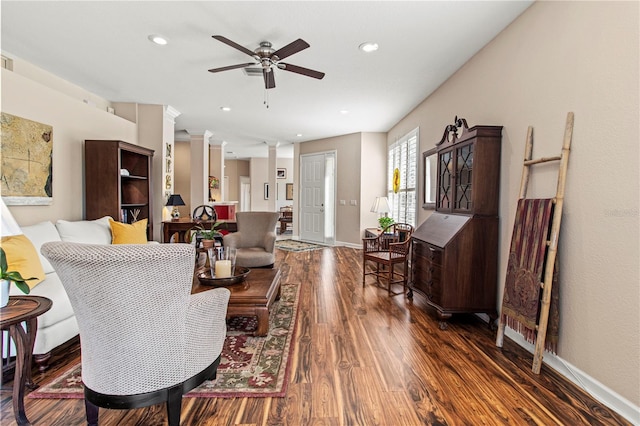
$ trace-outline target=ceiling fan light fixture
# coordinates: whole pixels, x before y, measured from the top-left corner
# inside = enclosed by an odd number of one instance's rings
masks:
[[[364,52],[366,53],[370,53],[375,51],[378,50],[379,46],[377,43],[371,42],[366,42],[359,45],[359,49]]]
[[[148,36],[148,39],[152,42],[158,45],[166,45],[168,44],[168,40],[164,37],[160,35],[154,34]]]

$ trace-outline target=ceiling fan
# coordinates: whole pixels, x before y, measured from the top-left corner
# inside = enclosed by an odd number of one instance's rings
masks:
[[[236,43],[221,35],[212,35],[213,38],[234,48],[252,57],[256,62],[245,63],[210,69],[208,71],[213,73],[258,65],[262,67],[262,70],[266,89],[275,88],[275,78],[273,69],[276,68],[295,73],[318,79],[322,79],[325,75],[325,73],[310,69],[286,63],[280,61],[311,46],[302,39],[298,39],[283,47],[277,50],[273,50],[271,42],[265,41],[261,42],[259,47],[252,51]]]

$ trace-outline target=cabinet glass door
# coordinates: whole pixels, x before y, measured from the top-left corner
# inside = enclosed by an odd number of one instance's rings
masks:
[[[453,163],[454,159],[452,150],[450,150],[439,154],[439,172],[440,176],[438,192],[439,192],[437,210],[451,210],[453,203],[452,190],[453,192]]]
[[[473,159],[473,144],[469,144],[456,149],[456,165],[455,188],[455,201],[454,210],[460,210],[469,211],[473,208],[472,201],[472,181]]]

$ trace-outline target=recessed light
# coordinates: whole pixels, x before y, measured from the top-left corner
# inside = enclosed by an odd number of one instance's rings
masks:
[[[297,137],[301,137],[304,136],[300,133],[296,134]]]
[[[376,51],[379,47],[377,43],[371,42],[366,42],[359,45],[359,49],[363,51],[364,52],[368,53]]]
[[[220,107],[221,110],[226,112],[231,111],[231,108],[229,107]]]
[[[349,111],[347,110],[340,110],[340,113],[344,115],[349,113]]]
[[[148,39],[156,44],[161,45],[166,45],[168,42],[168,40],[162,36],[155,34],[153,34],[148,36]]]

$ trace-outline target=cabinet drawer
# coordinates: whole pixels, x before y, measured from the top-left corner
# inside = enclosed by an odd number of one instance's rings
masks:
[[[442,305],[442,297],[443,293],[442,288],[441,268],[436,265],[432,265],[428,272],[430,276],[430,280],[428,282],[428,290],[427,295],[432,302],[439,305]]]
[[[424,258],[431,263],[438,265],[442,265],[442,250],[434,246],[432,246],[426,243],[414,243],[413,248],[416,256]]]

